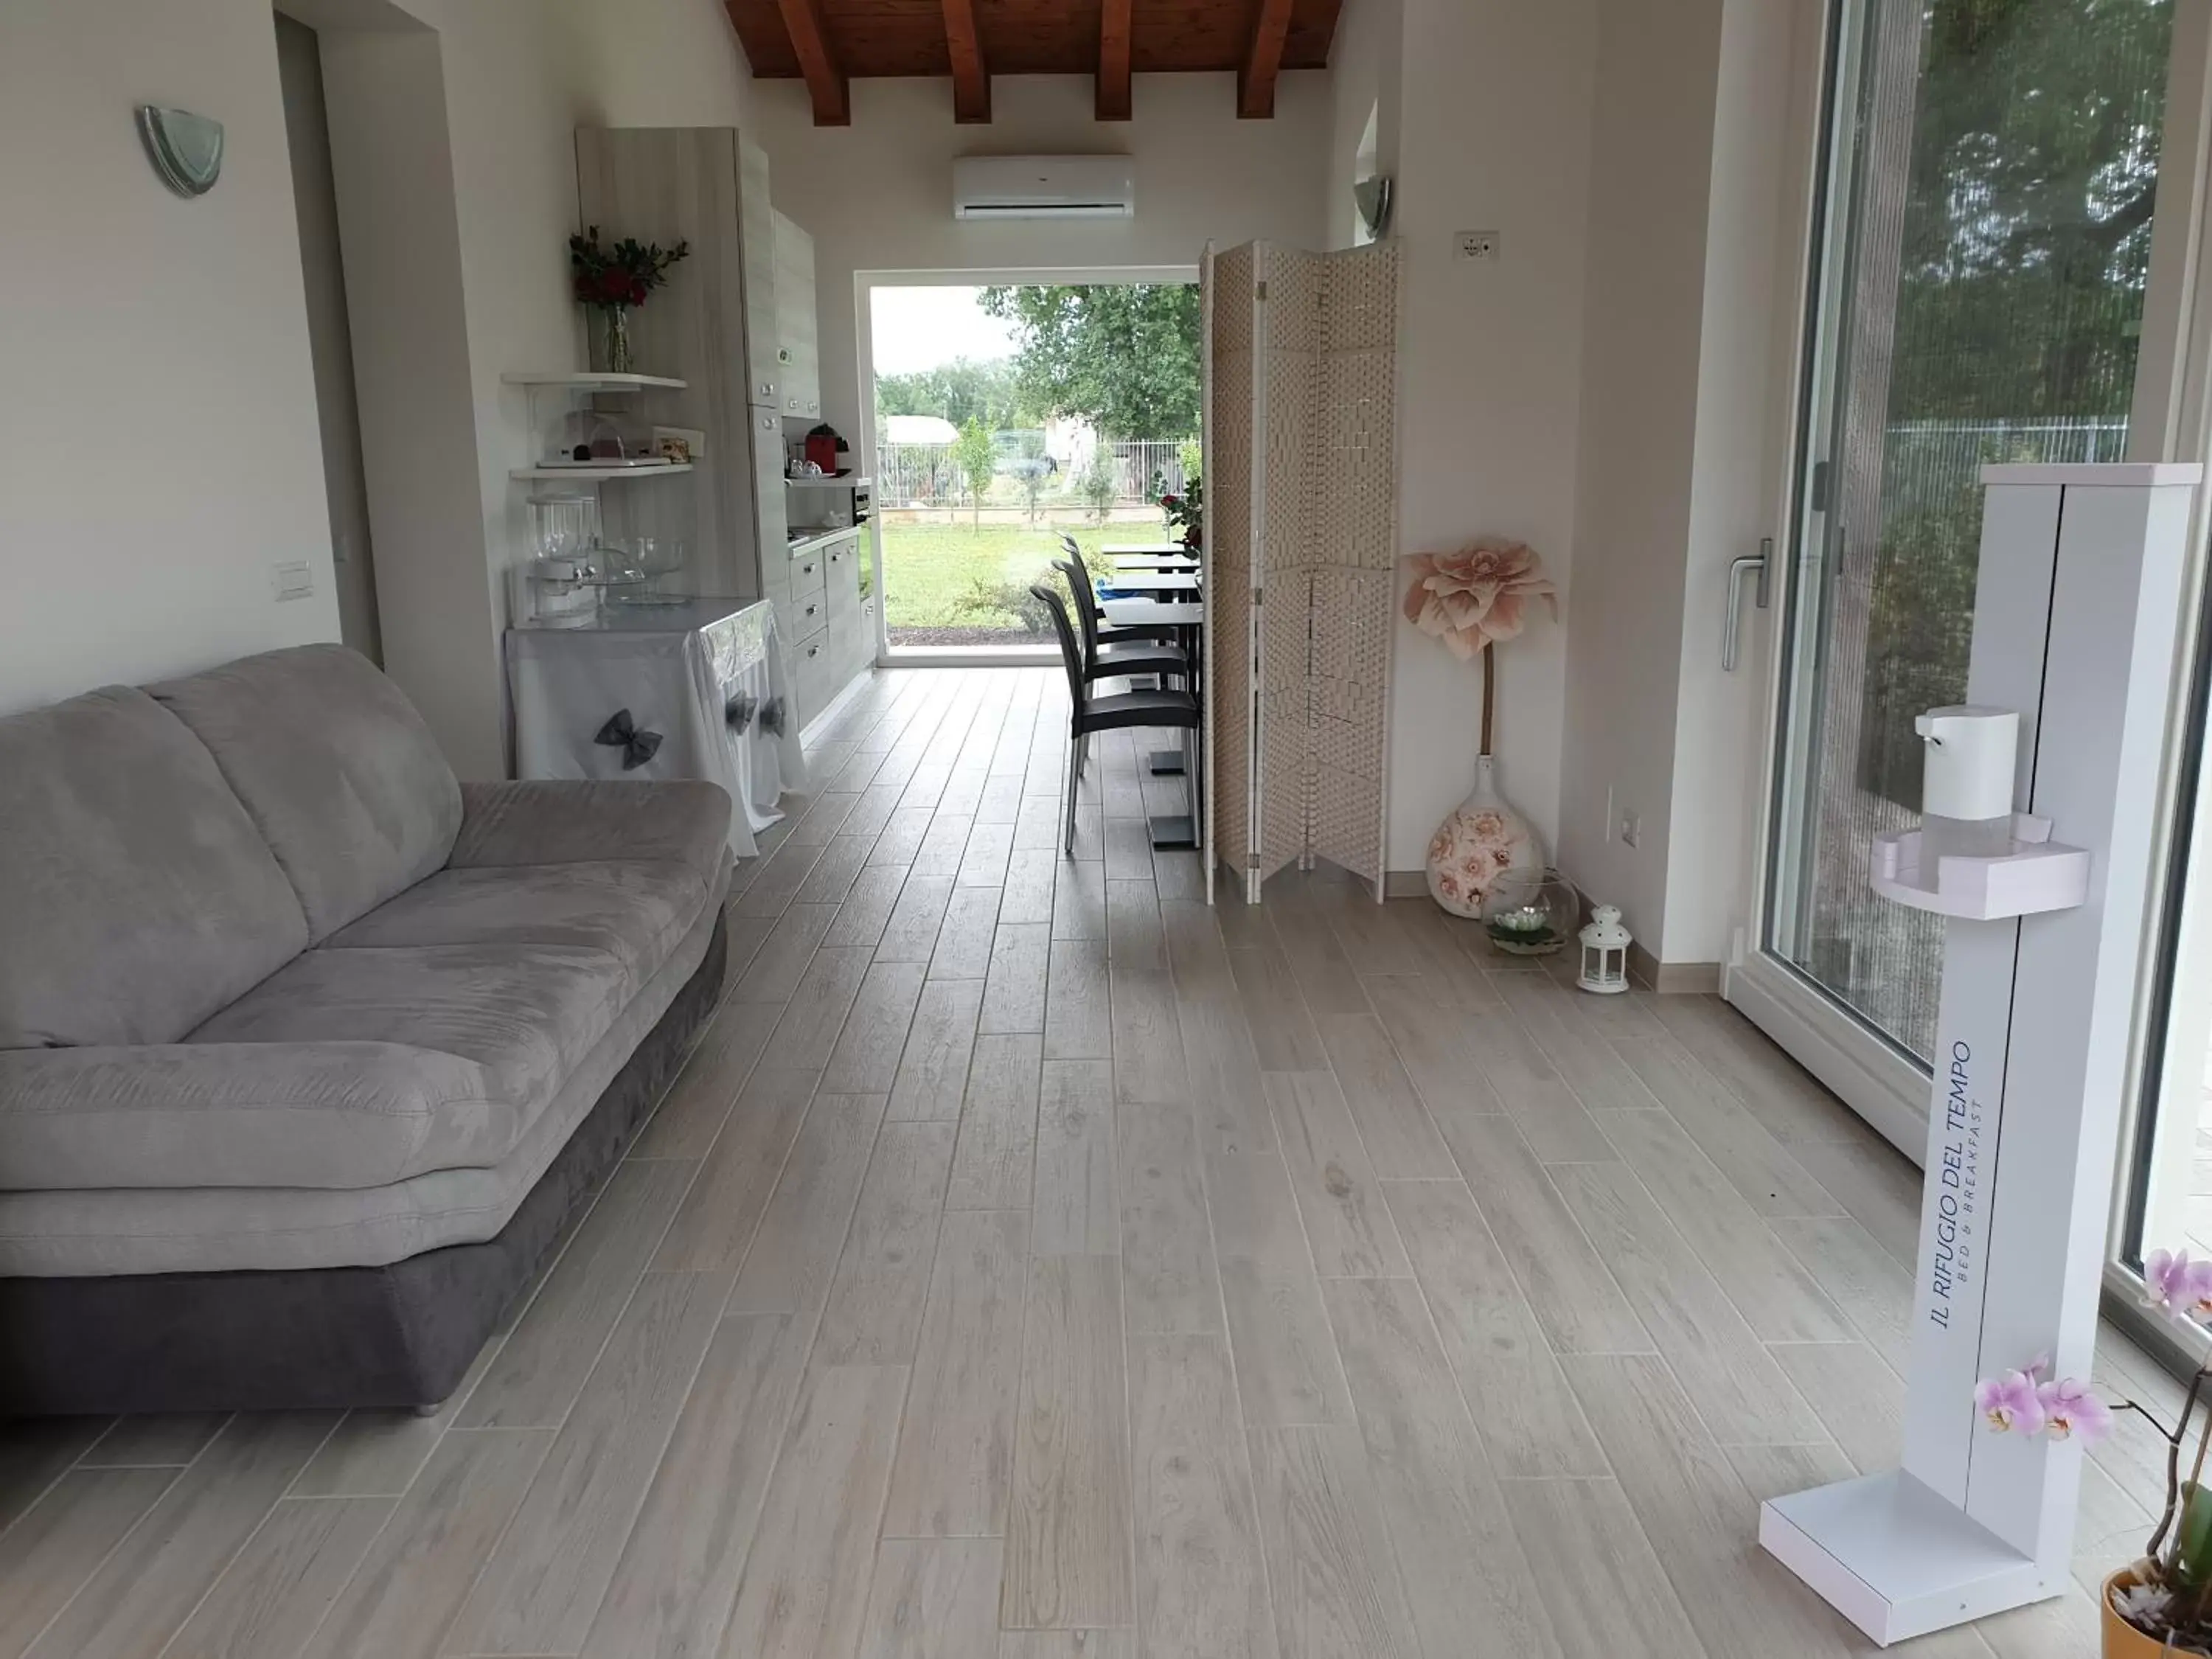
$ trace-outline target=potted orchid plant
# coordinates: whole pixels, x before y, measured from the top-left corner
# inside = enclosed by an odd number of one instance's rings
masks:
[[[2141,1559],[2106,1577],[2100,1596],[2104,1659],[2151,1659],[2152,1655],[2212,1656],[2212,1490],[2203,1483],[2208,1447],[2212,1447],[2212,1407],[2200,1417],[2198,1408],[2212,1366],[2209,1360],[2191,1377],[2182,1411],[2171,1426],[2137,1401],[2107,1404],[2083,1379],[2051,1377],[2047,1355],[2023,1368],[1981,1380],[1975,1389],[1975,1404],[1991,1431],[2094,1444],[2111,1431],[2117,1412],[2137,1414],[2153,1425],[2167,1445],[2166,1503]],[[2146,1301],[2163,1313],[2183,1322],[2212,1321],[2212,1260],[2193,1261],[2187,1252],[2158,1250],[2145,1258]],[[2181,1477],[2181,1456],[2193,1437],[2194,1448],[2187,1479]]]

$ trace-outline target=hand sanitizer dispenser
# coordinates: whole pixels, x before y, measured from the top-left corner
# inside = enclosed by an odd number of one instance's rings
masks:
[[[1916,730],[1924,741],[1923,854],[1924,868],[1934,868],[1931,860],[1947,855],[2001,856],[2011,851],[2019,733],[2018,712],[1971,705],[1935,708],[1916,717]]]

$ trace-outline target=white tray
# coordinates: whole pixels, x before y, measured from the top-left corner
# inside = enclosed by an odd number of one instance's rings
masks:
[[[2075,908],[2087,900],[2090,854],[2084,849],[2050,842],[2051,821],[2027,814],[2014,814],[2012,851],[1991,856],[1944,855],[1932,872],[1922,869],[1922,835],[1917,830],[1876,836],[1872,849],[1870,883],[1876,893],[1912,908],[1968,920],[2000,920]]]

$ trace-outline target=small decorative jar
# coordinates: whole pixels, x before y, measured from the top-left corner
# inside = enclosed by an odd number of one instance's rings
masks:
[[[1492,884],[1480,907],[1480,921],[1493,948],[1514,956],[1553,955],[1563,948],[1580,913],[1580,896],[1572,885],[1554,868],[1537,866],[1504,870]]]
[[[1591,922],[1580,930],[1581,963],[1578,983],[1583,990],[1602,994],[1621,994],[1628,990],[1627,951],[1632,941],[1618,908],[1607,903],[1595,907]]]

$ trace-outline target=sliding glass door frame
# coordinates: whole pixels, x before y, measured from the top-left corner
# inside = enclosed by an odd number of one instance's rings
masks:
[[[1772,492],[1773,601],[1765,617],[1762,744],[1754,794],[1743,808],[1755,828],[1738,898],[1735,947],[1723,973],[1723,994],[1917,1164],[1923,1158],[1930,1079],[1922,1063],[1768,948],[1774,853],[1790,747],[1779,740],[1790,714],[1791,621],[1800,589],[1820,572],[1798,550],[1803,453],[1830,412],[1815,407],[1828,385],[1826,310],[1851,279],[1848,259],[1826,258],[1829,250],[1847,247],[1852,192],[1838,151],[1852,139],[1869,0],[1832,0],[1794,68],[1806,118],[1795,135],[1796,190],[1783,216],[1796,246],[1782,263],[1794,291],[1784,310],[1800,331],[1787,355],[1789,385],[1774,388],[1775,405],[1791,422]],[[2208,144],[2212,144],[2212,0],[2177,0],[2151,256],[2127,455],[2133,460],[2212,460],[2212,270],[2208,270]],[[2212,799],[2199,796],[2195,846],[2203,864],[2208,925],[2212,925]],[[2137,1055],[2146,1054],[2148,996],[2138,999]],[[2169,763],[2169,802],[2182,760],[2179,740]],[[2195,546],[2205,545],[2206,507],[2200,495]],[[2123,1146],[2135,1146],[2140,1089]],[[2116,1202],[2113,1237],[2117,1246],[2126,1206]]]

